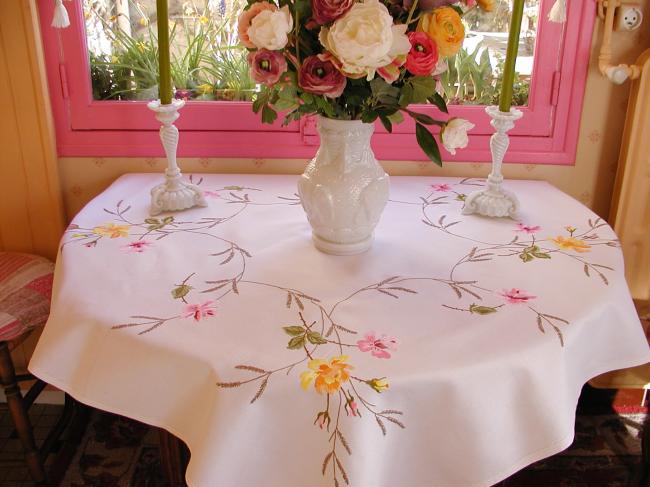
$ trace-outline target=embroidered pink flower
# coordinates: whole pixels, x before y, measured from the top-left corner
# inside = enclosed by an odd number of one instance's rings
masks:
[[[128,253],[141,253],[145,251],[148,247],[152,245],[152,243],[148,241],[143,240],[140,240],[129,243],[121,248]]]
[[[541,230],[541,226],[534,226],[526,225],[522,223],[518,223],[517,226],[516,232],[523,232],[527,234],[533,234]]]
[[[221,197],[219,193],[216,191],[205,191],[203,192],[204,196],[212,198],[219,198]]]
[[[509,289],[511,290],[504,289],[500,294],[508,303],[515,304],[525,303],[531,300],[536,298],[536,296],[527,293],[526,291],[515,288]]]
[[[447,192],[452,190],[452,187],[448,184],[432,184],[431,186],[435,192]]]
[[[203,318],[216,315],[216,313],[213,300],[209,300],[201,304],[187,304],[184,308],[183,312],[182,317],[185,318],[193,317],[195,321],[199,321]]]
[[[357,345],[360,351],[365,352],[370,352],[374,357],[387,359],[391,357],[389,350],[395,351],[397,348],[398,342],[395,337],[389,337],[384,334],[376,336],[375,332],[371,331],[366,334],[363,340],[357,341]]]
[[[359,416],[358,407],[357,402],[353,399],[351,399],[347,404],[348,408],[346,408],[346,413],[349,417],[350,414],[355,417]],[[349,412],[348,410],[349,407]]]

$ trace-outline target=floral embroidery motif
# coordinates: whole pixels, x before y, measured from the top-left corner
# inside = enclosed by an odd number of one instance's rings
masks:
[[[500,294],[508,303],[513,304],[519,304],[526,303],[531,300],[536,298],[536,296],[529,294],[525,291],[515,288],[509,289],[511,290],[504,289]]]
[[[330,358],[329,361],[320,359],[313,359],[308,362],[309,371],[303,372],[300,376],[301,387],[306,391],[312,382],[314,382],[314,388],[320,394],[326,393],[327,394],[333,393],[338,391],[343,383],[349,381],[350,377],[349,371],[354,368],[346,363],[349,357],[344,355]]]
[[[128,237],[129,233],[130,225],[123,225],[112,223],[108,223],[104,225],[98,226],[93,228],[93,233],[105,237],[110,237],[111,239],[123,237]]]
[[[522,223],[518,223],[515,232],[522,232],[528,234],[533,234],[541,230],[541,226],[534,226],[526,225]]]
[[[130,243],[122,247],[123,250],[128,253],[142,253],[153,244],[151,242],[143,240],[139,240]]]
[[[368,332],[362,340],[357,341],[357,346],[361,352],[371,352],[371,355],[375,357],[387,359],[391,357],[389,350],[396,351],[398,343],[396,338],[383,335],[376,337],[375,332]]]
[[[197,322],[204,318],[215,315],[214,301],[209,300],[205,302],[200,304],[189,304],[185,305],[182,317],[187,318],[191,317]]]
[[[559,236],[551,240],[562,250],[572,250],[579,253],[585,253],[591,251],[591,246],[582,240],[572,237],[567,237]]]
[[[445,183],[441,184],[432,184],[431,186],[435,192],[448,192],[452,190],[452,187],[448,184],[443,184]]]

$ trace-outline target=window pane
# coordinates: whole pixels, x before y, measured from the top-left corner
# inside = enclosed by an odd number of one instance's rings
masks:
[[[245,48],[237,45],[237,17],[245,5],[245,0],[169,0],[172,74],[177,97],[195,100],[252,100],[257,86],[250,80]],[[93,96],[95,100],[150,100],[158,97],[157,86],[158,67],[157,50],[156,0],[84,0],[88,48],[90,59]]]
[[[173,79],[177,97],[195,100],[252,100],[258,88],[250,79],[245,47],[238,46],[237,19],[247,0],[169,0]],[[96,100],[148,100],[157,98],[157,56],[155,0],[83,0],[91,68],[93,96]],[[488,13],[476,7],[465,15],[467,34],[462,50],[448,61],[449,69],[441,75],[441,82],[450,104],[497,104],[509,28],[511,0],[495,0],[495,11]],[[538,16],[541,0],[526,0],[517,65],[513,104],[527,105],[534,60],[534,48],[537,34]]]
[[[476,8],[464,16],[467,32],[462,50],[448,61],[449,69],[440,78],[449,102],[453,104],[473,104],[488,105],[497,104],[500,90],[500,82],[507,45],[509,25],[511,17],[512,0],[495,0],[495,7],[492,13]],[[513,105],[527,106],[534,61],[534,50],[537,33],[539,11],[541,0],[526,0],[517,61]]]

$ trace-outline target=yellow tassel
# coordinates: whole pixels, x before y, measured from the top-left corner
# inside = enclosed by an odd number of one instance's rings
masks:
[[[52,22],[52,27],[59,28],[67,28],[70,24],[68,13],[64,5],[62,0],[55,0],[55,5],[54,14]]]
[[[566,5],[567,0],[556,0],[556,1],[549,13],[548,17],[550,21],[558,23],[562,23],[566,22],[567,18],[567,3]]]

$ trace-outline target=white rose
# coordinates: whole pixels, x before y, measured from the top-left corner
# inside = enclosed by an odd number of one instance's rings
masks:
[[[455,155],[457,149],[462,149],[467,147],[469,141],[467,132],[475,127],[475,125],[466,120],[459,118],[451,118],[444,126],[441,132],[441,139],[444,146],[452,155]]]
[[[264,48],[270,50],[278,50],[284,48],[288,42],[288,33],[291,32],[293,24],[291,15],[287,5],[279,10],[266,10],[262,11],[253,18],[247,32],[250,40],[257,48]]]
[[[377,0],[367,0],[355,4],[344,16],[336,20],[331,28],[322,27],[319,37],[320,43],[342,63],[342,71],[352,77],[361,77],[366,76],[369,81],[374,78],[376,69],[389,65],[398,55],[405,55],[410,51],[411,46],[406,33],[407,25],[393,25],[393,19],[386,7]]]

